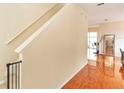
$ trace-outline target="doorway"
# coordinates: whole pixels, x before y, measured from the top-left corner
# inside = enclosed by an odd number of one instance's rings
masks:
[[[91,60],[96,60],[96,56],[97,48],[96,44],[97,42],[97,32],[88,32],[88,59]]]
[[[115,35],[111,34],[106,34],[105,36],[104,34],[103,45],[103,53],[107,55],[111,55],[114,56],[115,44]]]

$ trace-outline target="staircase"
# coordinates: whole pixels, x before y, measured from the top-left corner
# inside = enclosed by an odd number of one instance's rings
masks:
[[[87,51],[86,49],[87,47],[87,43],[86,39],[88,27],[87,20],[87,16],[84,10],[80,7],[75,4],[56,4],[56,5],[52,7],[49,11],[42,16],[35,22],[32,24],[22,32],[7,42],[8,47],[9,46],[14,46],[14,50],[18,55],[19,56],[18,60],[22,60],[21,61],[7,64],[7,75],[6,79],[7,79],[6,83],[8,89],[30,88],[61,88],[72,76],[75,73],[80,69],[87,64],[87,59],[86,55]],[[22,69],[20,69],[21,67],[22,64]],[[23,73],[20,72],[22,71]]]
[[[63,8],[65,4],[61,4],[63,3],[60,4],[56,4],[45,13],[46,14],[41,15],[41,17],[35,21],[35,22],[30,25],[24,30],[18,34],[13,38],[7,41],[6,44],[11,47],[12,46],[14,50],[21,45],[30,37],[37,31],[42,27],[47,24],[52,17]],[[6,68],[5,81],[4,79],[2,83],[1,81],[1,88],[14,89],[20,89],[21,87],[21,65],[22,61],[17,61],[17,62],[8,63],[6,64]],[[19,57],[18,60],[21,60],[19,59],[23,60],[22,59],[22,55],[20,59],[20,57],[21,53],[18,52]]]

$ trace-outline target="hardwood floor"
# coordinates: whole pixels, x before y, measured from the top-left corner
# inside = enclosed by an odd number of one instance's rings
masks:
[[[93,61],[89,60],[88,64],[77,74],[62,88],[65,89],[111,89],[124,88],[124,69],[122,66],[121,68],[121,63],[119,58],[111,57],[113,56],[98,55],[96,61]]]

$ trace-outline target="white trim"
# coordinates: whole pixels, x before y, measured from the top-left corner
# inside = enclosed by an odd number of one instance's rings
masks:
[[[59,10],[61,11],[59,11],[54,15],[53,16],[50,20],[49,18],[49,21],[48,21],[40,28],[35,32],[27,39],[18,47],[15,49],[16,54],[17,53],[20,53],[26,46],[40,34],[43,30],[45,28],[51,23],[58,14],[62,11],[64,7],[69,5],[70,4],[66,4]]]
[[[60,89],[68,82],[78,73],[81,69],[87,65],[88,61],[86,59],[87,62],[84,63],[82,67],[81,65],[81,68],[80,68],[73,74],[65,81],[67,82],[65,82],[59,87],[57,88]]]
[[[88,28],[96,28],[100,26],[98,25],[90,25],[92,26],[88,26]]]

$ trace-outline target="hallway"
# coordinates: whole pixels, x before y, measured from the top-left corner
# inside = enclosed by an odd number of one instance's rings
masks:
[[[65,89],[109,89],[124,88],[124,69],[122,68],[121,67],[121,63],[119,58],[111,57],[113,56],[98,55],[97,58],[96,62],[89,60],[88,64],[77,74],[62,88]]]

